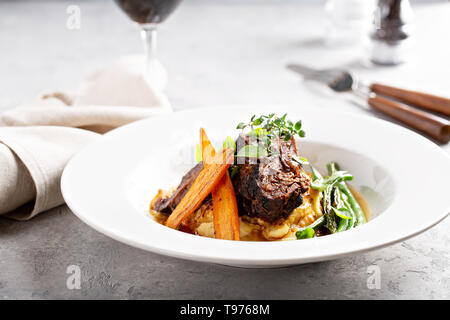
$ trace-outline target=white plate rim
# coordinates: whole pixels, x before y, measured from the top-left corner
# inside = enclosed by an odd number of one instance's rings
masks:
[[[450,212],[450,203],[445,212],[436,216],[425,225],[416,227],[414,232],[399,233],[389,239],[364,245],[354,246],[324,255],[306,254],[296,258],[289,257],[285,258],[274,258],[266,257],[262,260],[261,255],[249,256],[245,258],[221,254],[207,254],[203,251],[183,252],[173,248],[162,247],[154,243],[144,243],[131,238],[122,232],[113,228],[105,228],[83,212],[83,210],[73,198],[69,191],[70,175],[78,160],[90,148],[89,146],[73,157],[65,169],[61,181],[62,194],[67,204],[80,219],[98,231],[110,237],[135,247],[165,255],[194,260],[219,263],[250,266],[260,266],[283,265],[303,263],[323,260],[327,260],[380,248],[408,239],[432,227],[447,217]],[[375,122],[391,130],[402,132],[425,144],[431,147],[432,142],[413,132],[382,120],[361,115],[338,113],[343,115],[364,121]],[[245,249],[251,249],[256,246],[264,245],[266,248],[293,245],[288,242],[275,242],[271,243],[242,243],[238,244]],[[129,126],[136,126],[143,122],[152,121],[156,118],[166,117],[164,115],[152,118],[141,120],[114,130],[104,136],[112,137],[126,131]],[[379,219],[351,231],[332,236],[337,240],[338,237],[350,238],[355,232],[362,233],[364,229],[383,220]],[[182,237],[182,241],[187,241],[197,244],[201,237],[189,235],[173,230],[166,230],[172,232],[174,237]],[[220,248],[229,248],[229,245],[236,246],[229,241],[213,239],[202,239],[206,241],[212,241]],[[199,108],[173,113],[186,115],[190,113],[211,112],[211,108]],[[449,159],[448,155],[435,144],[432,148],[436,153]],[[302,244],[317,242],[326,241],[326,237],[309,240],[303,240]],[[231,107],[225,106],[214,110],[225,108],[229,111]],[[103,137],[93,143],[101,143]],[[203,246],[210,247],[208,244]],[[234,108],[243,108],[239,106]]]

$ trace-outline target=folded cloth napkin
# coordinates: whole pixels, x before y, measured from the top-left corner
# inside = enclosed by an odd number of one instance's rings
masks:
[[[111,129],[137,120],[156,115],[171,112],[171,107],[163,93],[144,79],[141,73],[141,61],[135,57],[120,60],[101,70],[92,73],[81,85],[77,94],[58,92],[45,93],[32,103],[6,111],[0,117],[0,214],[19,220],[27,220],[39,213],[64,203],[60,189],[60,179],[64,168],[70,158],[83,147]]]

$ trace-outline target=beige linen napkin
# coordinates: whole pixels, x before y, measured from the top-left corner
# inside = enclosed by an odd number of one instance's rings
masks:
[[[73,95],[61,92],[45,93],[32,103],[6,111],[0,117],[0,214],[20,220],[27,220],[39,213],[64,203],[60,189],[60,180],[62,172],[69,159],[78,151],[86,145],[99,137],[99,133],[103,133],[122,125],[151,116],[171,112],[171,108],[164,94],[146,81],[141,74],[140,61],[134,57],[119,61],[101,70],[92,73],[82,84],[77,94]]]

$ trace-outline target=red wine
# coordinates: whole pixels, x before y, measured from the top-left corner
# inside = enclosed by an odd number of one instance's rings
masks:
[[[140,23],[159,23],[164,21],[179,4],[182,0],[115,0],[119,7],[134,21]]]

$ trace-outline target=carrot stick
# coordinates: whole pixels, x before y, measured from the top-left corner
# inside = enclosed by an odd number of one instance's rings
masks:
[[[203,201],[212,191],[217,185],[225,174],[233,161],[234,156],[234,152],[233,148],[228,148],[218,153],[211,159],[211,163],[203,168],[186,194],[166,221],[166,226],[175,229],[177,229],[183,221],[199,207]]]
[[[204,165],[210,162],[212,157],[214,157],[215,153],[215,150],[210,140],[206,134],[205,130],[202,128],[200,128],[200,142],[201,146],[202,158]]]
[[[233,186],[228,171],[222,178],[217,186],[212,190],[213,208],[213,219],[215,234],[216,239],[234,240],[240,240],[239,218],[236,198]],[[215,152],[210,140],[202,127],[200,130],[200,135],[202,154],[202,158],[205,166],[208,166],[214,156]]]
[[[233,186],[229,174],[227,172],[213,191],[212,193],[213,203],[213,220],[215,232],[215,237],[219,239],[234,240],[240,241],[240,231],[238,211],[236,198]]]

